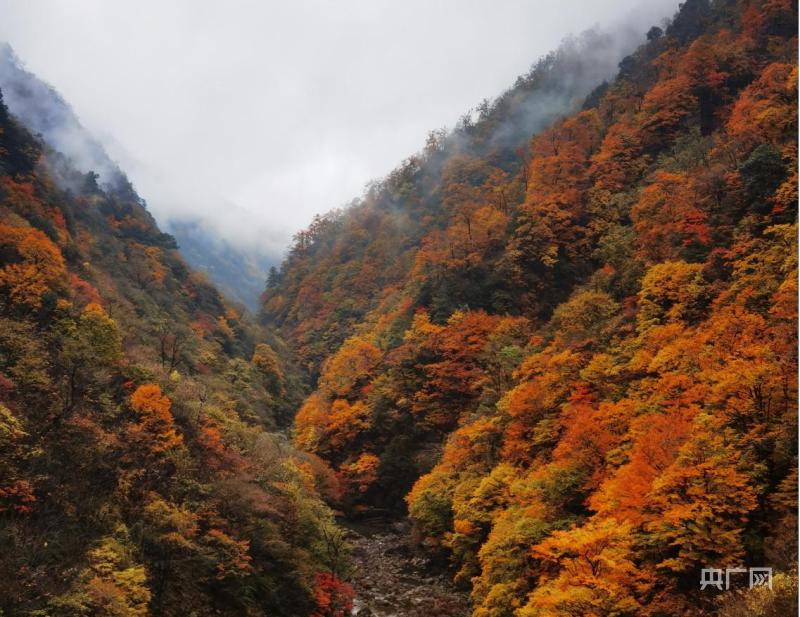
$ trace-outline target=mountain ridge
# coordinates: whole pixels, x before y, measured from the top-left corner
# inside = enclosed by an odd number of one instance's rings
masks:
[[[315,218],[267,285],[262,320],[282,333],[316,386],[295,417],[294,444],[327,460],[344,482],[344,507],[354,517],[376,510],[410,516],[420,548],[454,568],[456,583],[471,591],[475,617],[622,615],[784,614],[796,611],[797,245],[797,5],[787,1],[688,0],[664,28],[652,27],[643,46],[621,62],[617,77],[588,94],[585,103],[550,118],[535,135],[519,130],[511,147],[494,147],[492,136],[508,115],[515,90],[449,133],[433,133],[423,153],[408,159],[350,208]],[[772,593],[706,594],[698,586],[701,569],[771,563],[778,582]],[[533,98],[560,66],[551,59],[529,75]]]

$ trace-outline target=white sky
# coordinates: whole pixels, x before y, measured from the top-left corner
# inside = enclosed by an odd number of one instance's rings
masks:
[[[270,252],[283,250],[294,232],[307,225],[313,215],[339,206],[360,194],[367,181],[384,175],[407,156],[420,149],[429,130],[454,124],[458,117],[485,98],[496,96],[568,34],[633,19],[644,31],[677,9],[677,0],[371,0],[278,2],[233,0],[0,0],[0,38],[9,42],[30,71],[54,85],[125,170],[159,221],[190,215],[212,224],[226,237],[244,243],[257,243]]]

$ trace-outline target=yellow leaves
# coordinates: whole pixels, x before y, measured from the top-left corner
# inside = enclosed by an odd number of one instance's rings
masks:
[[[746,254],[733,263],[732,281],[727,292],[722,296],[721,300],[731,299],[736,302],[750,307],[761,308],[767,303],[793,271],[797,270],[797,224],[791,225],[775,225],[766,229],[762,237],[753,241]]]
[[[308,397],[295,418],[295,445],[309,452],[329,454],[346,452],[354,447],[354,443],[360,436],[371,428],[371,411],[363,401],[357,401],[351,404],[346,399],[336,399],[331,405],[319,394],[315,393]]]
[[[517,613],[521,617],[547,616],[552,617],[570,617],[576,615],[612,615],[633,617],[639,615],[642,607],[640,601],[651,584],[646,575],[635,563],[632,548],[631,526],[609,519],[593,519],[585,524],[565,531],[555,531],[547,539],[533,547],[531,553],[534,558],[540,561],[545,572],[555,569],[556,576],[544,575],[529,597],[527,605]]]
[[[79,606],[82,612],[111,617],[146,617],[150,614],[149,607],[151,593],[147,585],[147,574],[144,567],[134,561],[127,537],[127,529],[121,526],[116,531],[114,536],[105,536],[88,553],[89,566],[81,572],[78,587],[69,593],[51,601],[51,606],[75,609]]]
[[[146,586],[146,575],[143,567],[134,567],[115,574],[111,579],[98,577],[94,577],[87,582],[86,593],[94,609],[102,614],[117,617],[144,617],[149,614],[148,605],[151,595]]]
[[[404,335],[404,342],[413,344],[422,345],[429,338],[441,332],[442,327],[432,323],[430,319],[429,314],[425,311],[417,311],[414,315],[411,326]]]
[[[472,596],[475,604],[475,615],[490,617],[503,617],[514,614],[522,605],[526,594],[530,589],[530,553],[531,545],[541,541],[548,531],[548,525],[537,516],[537,512],[512,504],[510,507],[500,512],[492,527],[488,538],[479,551],[480,575],[474,579]]]
[[[608,338],[616,324],[614,318],[620,311],[620,305],[606,293],[598,291],[583,291],[573,295],[568,301],[558,306],[553,315],[550,326],[555,331],[558,343],[563,346],[570,345],[579,346],[587,342],[602,343]]]
[[[294,426],[294,443],[296,447],[309,452],[317,452],[329,409],[326,402],[320,394],[314,393],[307,398],[296,415]]]
[[[661,263],[651,267],[645,274],[639,296],[639,310],[637,318],[639,330],[645,330],[654,324],[675,321],[685,321],[698,313],[705,290],[702,275],[703,266],[699,264],[690,264],[682,261]]]
[[[19,415],[19,410],[14,407],[10,409],[0,401],[0,516],[9,514],[24,515],[33,512],[37,501],[37,489],[32,481],[35,477],[25,473],[25,462],[42,450],[31,448],[28,430],[28,418],[23,410]],[[0,398],[5,398],[11,383],[0,371]]]
[[[787,615],[792,615],[796,612],[798,592],[798,580],[796,572],[776,572],[772,578],[770,586],[763,585],[724,594],[717,598],[719,611],[715,613],[720,617],[737,617],[746,616],[769,617]]]
[[[581,370],[579,375],[581,380],[591,385],[598,391],[605,393],[611,394],[619,390],[620,375],[622,371],[622,367],[617,362],[616,358],[608,353],[601,352],[593,355],[585,367]]]
[[[627,559],[630,542],[631,525],[620,524],[613,520],[594,519],[585,525],[562,531],[555,531],[544,541],[532,547],[531,552],[534,558],[557,564],[573,577],[578,584],[589,579],[602,577],[609,574],[624,575],[620,568],[626,568],[630,571],[634,567]]]
[[[27,434],[23,427],[22,422],[4,405],[0,402],[0,453],[4,453],[15,448],[17,442],[23,439]]]
[[[217,316],[216,325],[216,329],[226,340],[230,341],[235,339],[236,335],[234,331],[229,324],[228,321],[224,315]]]
[[[345,341],[341,348],[324,364],[318,387],[328,396],[343,398],[356,394],[359,385],[363,385],[382,358],[382,352],[371,343],[357,336],[353,336]]]
[[[455,484],[455,478],[440,469],[435,469],[430,473],[422,476],[417,480],[406,498],[410,516],[418,530],[433,543],[440,543],[450,530],[452,523],[452,494]]]
[[[743,551],[741,536],[749,514],[757,505],[755,493],[747,476],[740,471],[741,455],[732,442],[732,431],[721,428],[720,422],[708,415],[701,415],[695,420],[691,437],[681,448],[676,461],[665,470],[654,483],[648,506],[655,515],[647,527],[652,537],[671,546],[660,566],[675,572],[692,571],[703,564],[714,563],[722,567],[739,564]]]
[[[144,508],[145,519],[165,534],[171,534],[171,538],[178,540],[179,545],[184,545],[199,533],[198,519],[197,515],[183,508],[177,506],[164,500],[155,493],[150,493],[147,504]]]
[[[269,392],[276,395],[283,393],[283,386],[284,376],[276,353],[271,346],[265,343],[260,343],[256,345],[251,361],[261,374]]]

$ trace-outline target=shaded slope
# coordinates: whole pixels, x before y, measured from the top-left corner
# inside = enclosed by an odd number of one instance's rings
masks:
[[[320,494],[336,493],[330,474],[317,459],[294,451],[280,434],[267,432],[283,421],[298,388],[279,342],[248,323],[203,276],[191,270],[177,253],[173,238],[160,231],[130,184],[98,185],[97,175],[78,172],[67,157],[48,148],[20,125],[0,101],[0,611],[4,615],[263,615],[306,616],[317,607],[318,581],[337,580],[324,572],[342,567],[325,547],[338,532]]]

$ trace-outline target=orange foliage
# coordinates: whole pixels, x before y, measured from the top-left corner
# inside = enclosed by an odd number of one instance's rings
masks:
[[[364,384],[370,373],[377,365],[381,358],[381,351],[371,343],[358,337],[352,337],[346,341],[335,355],[325,363],[320,381],[320,388],[331,395],[342,398],[355,394],[358,387]]]
[[[681,174],[658,171],[652,183],[641,191],[638,202],[633,207],[631,215],[637,234],[637,242],[644,257],[650,262],[667,261],[678,257],[682,249],[691,244],[707,245],[711,242],[710,232],[698,193],[694,190],[686,174]]]
[[[16,227],[0,224],[0,250],[10,255],[0,269],[0,287],[5,289],[12,303],[26,305],[33,309],[41,308],[43,295],[47,292],[56,290],[65,273],[63,258],[57,246],[50,241],[39,229]]]
[[[698,110],[697,100],[692,91],[688,77],[680,76],[674,78],[658,82],[647,93],[642,102],[642,112],[644,117],[641,128],[645,145],[662,145],[668,139],[672,138],[687,118]]]
[[[590,498],[590,506],[601,514],[621,520],[626,520],[636,525],[641,524],[646,516],[644,508],[654,479],[666,469],[674,460],[680,447],[688,436],[692,417],[691,410],[678,410],[666,414],[649,414],[636,419],[632,424],[631,432],[635,440],[629,456],[629,462],[622,466]]]
[[[172,415],[170,411],[171,403],[168,397],[162,394],[161,388],[155,384],[145,384],[137,388],[130,397],[131,406],[137,415],[135,423],[129,428],[129,436],[132,442],[141,445],[152,455],[160,455],[176,447],[182,443],[182,437],[175,429]]]
[[[797,131],[796,103],[798,83],[798,68],[796,64],[773,63],[765,67],[758,79],[748,86],[738,99],[728,119],[727,128],[737,147],[746,152],[750,150],[757,144],[765,142],[778,146],[786,134]]]
[[[543,562],[543,568],[554,572],[542,578],[525,607],[518,612],[519,617],[531,617],[544,614],[561,617],[577,615],[636,615],[642,610],[641,600],[652,583],[635,562],[629,526],[606,520],[599,520],[565,531],[556,531],[547,539],[532,548],[532,557]]]
[[[374,454],[364,452],[356,460],[351,463],[343,465],[341,469],[344,476],[345,481],[357,491],[362,493],[368,490],[371,485],[378,479],[378,468],[381,460]]]

